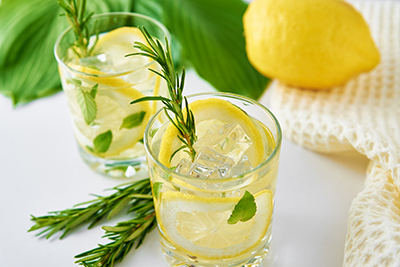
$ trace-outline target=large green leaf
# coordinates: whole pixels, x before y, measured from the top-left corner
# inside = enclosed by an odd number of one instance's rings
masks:
[[[165,20],[163,5],[163,0],[134,0],[133,12],[142,14],[153,18],[164,24]],[[173,62],[176,69],[180,69],[184,66],[188,67],[190,64],[190,62],[186,60],[183,54],[182,48],[178,39],[174,34],[170,32],[171,38],[170,43]]]
[[[0,92],[10,97],[15,104],[27,102],[47,95],[59,90],[59,85],[57,69],[53,55],[52,56],[54,42],[50,43],[50,39],[56,39],[58,35],[67,24],[53,23],[58,14],[58,7],[56,1],[43,0],[21,1],[3,0],[0,8]],[[41,90],[37,90],[40,86]]]
[[[58,5],[56,0],[3,0],[0,5],[0,93],[10,97],[14,105],[22,104],[33,100],[53,94],[61,90],[56,61],[53,54],[53,48],[56,40],[62,31],[68,27],[65,18],[59,16],[62,12]],[[101,0],[89,1],[87,9],[99,13],[113,11],[124,11],[129,9],[129,1],[123,0],[113,1]]]
[[[186,57],[188,58],[199,75],[220,91],[232,92],[258,99],[264,91],[270,79],[263,76],[256,71],[248,61],[245,50],[245,42],[243,31],[242,17],[248,5],[240,0],[162,0],[164,9],[164,22],[168,28],[179,40],[183,48]]]
[[[258,73],[247,60],[242,27],[242,16],[247,6],[242,0],[112,0],[88,0],[87,9],[96,13],[116,11],[133,11],[148,15],[166,24],[172,35],[172,47],[175,64],[189,66],[188,61],[181,61],[182,58],[189,60],[200,76],[209,82],[218,90],[238,93],[257,99],[265,89],[269,80]],[[61,90],[56,61],[53,54],[53,46],[58,36],[67,26],[65,18],[59,16],[62,12],[56,0],[2,0],[0,6],[0,93],[10,97],[14,105],[22,104],[43,97],[53,94]]]

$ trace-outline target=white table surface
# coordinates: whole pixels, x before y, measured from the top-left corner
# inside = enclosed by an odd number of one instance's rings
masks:
[[[59,235],[47,240],[26,232],[33,224],[30,220],[30,214],[37,216],[45,215],[49,211],[66,209],[77,203],[92,199],[89,194],[108,195],[103,190],[128,181],[109,178],[93,172],[80,159],[71,128],[65,97],[62,92],[54,96],[39,100],[13,110],[10,99],[0,95],[0,229],[1,233],[0,252],[0,266],[5,267],[46,266],[69,267],[74,266],[74,255],[96,247],[98,243],[105,244],[109,240],[100,238],[104,232],[99,225],[93,229],[81,228],[62,240],[58,239]],[[282,146],[273,230],[272,257],[268,266],[287,267],[336,267],[342,265],[344,246],[347,228],[347,215],[352,200],[363,187],[368,162],[365,157],[352,152],[333,155],[318,154],[295,145],[284,138]],[[158,241],[158,231],[153,231],[138,250],[133,250],[118,267],[161,267],[166,266]],[[190,71],[187,77],[186,94],[197,92],[212,91],[211,87]],[[101,222],[105,225],[114,225],[126,217],[120,217],[109,221]],[[267,92],[261,99],[262,103],[269,107]]]

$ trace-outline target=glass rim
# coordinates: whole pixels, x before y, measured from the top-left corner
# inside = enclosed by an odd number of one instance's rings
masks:
[[[137,68],[130,70],[122,72],[107,74],[109,73],[103,74],[96,74],[79,71],[68,66],[59,56],[57,52],[57,48],[58,48],[62,38],[73,28],[69,26],[59,35],[55,43],[53,51],[56,59],[59,64],[63,67],[74,73],[81,75],[96,77],[106,77],[104,78],[111,77],[122,76],[150,66],[156,62],[152,59],[146,64]],[[102,17],[111,16],[128,16],[139,17],[147,20],[154,24],[161,29],[167,39],[169,40],[171,39],[170,34],[168,30],[162,23],[155,19],[145,15],[137,13],[131,12],[109,12],[97,14],[92,16],[92,19],[97,19]]]
[[[164,171],[168,173],[173,173],[174,177],[178,177],[180,181],[181,180],[201,182],[207,181],[207,183],[225,183],[234,180],[238,179],[242,179],[248,176],[252,175],[270,163],[277,155],[280,149],[282,140],[282,133],[281,128],[279,122],[274,114],[266,107],[257,101],[248,97],[236,94],[223,92],[209,92],[205,93],[200,93],[192,94],[185,97],[189,98],[209,95],[212,96],[218,96],[229,97],[240,100],[244,100],[256,105],[269,115],[276,128],[277,133],[276,144],[274,149],[272,153],[262,162],[251,170],[246,172],[244,172],[239,175],[230,177],[215,179],[202,178],[198,178],[178,173],[164,165],[156,158],[152,152],[152,150],[149,146],[148,138],[150,131],[151,126],[155,123],[155,121],[160,114],[164,109],[162,108],[157,111],[149,120],[144,132],[144,145],[147,157],[151,156],[151,158],[156,164],[159,167]]]

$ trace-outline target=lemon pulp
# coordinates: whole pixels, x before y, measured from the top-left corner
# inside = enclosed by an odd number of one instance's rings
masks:
[[[177,192],[165,192],[161,193],[161,203],[158,210],[158,221],[161,232],[165,235],[166,239],[174,245],[190,255],[207,259],[222,259],[234,257],[241,255],[249,251],[260,243],[265,237],[269,227],[271,219],[273,206],[272,193],[270,190],[263,190],[254,195],[257,208],[257,212],[251,220],[230,225],[227,221],[234,207],[240,199],[239,197],[233,197],[221,198],[217,197],[205,198],[193,195]]]

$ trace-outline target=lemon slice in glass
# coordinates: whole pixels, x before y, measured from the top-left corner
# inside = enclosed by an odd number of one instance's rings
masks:
[[[113,60],[113,64],[116,65],[122,64],[127,61],[131,61],[133,59],[125,56],[127,54],[140,51],[133,47],[135,42],[147,43],[143,35],[139,29],[135,27],[121,27],[107,33],[100,35],[98,40],[92,52],[93,55],[105,53],[107,56]],[[144,57],[136,57],[144,63],[148,63],[151,59]],[[135,64],[135,66],[142,66],[139,64]]]
[[[123,73],[129,71],[130,73],[124,76],[124,79],[131,84],[140,84],[147,80],[155,74],[151,72],[147,69],[155,64],[150,64],[152,60],[147,57],[138,55],[134,56],[125,56],[134,53],[141,51],[133,46],[135,42],[140,42],[146,44],[148,43],[139,29],[135,27],[121,27],[100,36],[92,52],[93,55],[103,56],[108,65],[102,66],[102,69],[107,73]]]
[[[210,98],[208,99],[195,101],[189,104],[190,108],[194,114],[196,126],[196,132],[199,138],[204,134],[210,125],[210,123],[231,124],[238,124],[252,141],[252,145],[247,149],[246,153],[252,166],[257,166],[262,162],[264,155],[264,147],[262,135],[252,119],[240,108],[225,100],[214,98]],[[175,150],[179,148],[182,144],[178,137],[178,131],[171,123],[167,128],[163,136],[160,147],[159,161],[167,167],[176,166],[183,157],[187,157],[186,152],[178,152],[173,158],[171,162],[170,161],[171,156]]]
[[[143,56],[133,56],[125,57],[129,54],[140,51],[132,46],[136,42],[147,43],[144,37],[138,28],[132,27],[121,27],[104,34],[99,35],[99,38],[90,56],[82,59],[76,59],[67,65],[71,68],[89,75],[76,75],[81,79],[88,80],[102,85],[120,88],[128,87],[136,84],[140,84],[152,77],[154,73],[148,71],[148,68],[152,66],[150,58]],[[94,43],[95,36],[91,36],[91,42]],[[112,77],[118,73],[119,77]]]
[[[249,251],[258,245],[265,237],[271,221],[273,207],[272,192],[269,190],[263,190],[254,195],[257,208],[257,212],[253,218],[245,222],[239,222],[235,224],[228,224],[227,221],[231,214],[240,197],[222,198],[215,197],[207,198],[186,194],[179,192],[164,192],[160,194],[159,216],[158,221],[160,229],[167,239],[175,246],[186,252],[190,255],[210,259],[224,259],[238,256]]]
[[[95,121],[88,125],[85,121],[78,103],[74,94],[67,94],[71,108],[74,121],[74,130],[77,140],[81,147],[86,148],[88,152],[93,153],[89,148],[93,148],[95,138],[101,134],[108,131],[112,131],[112,139],[109,148],[104,152],[95,154],[98,156],[103,157],[125,156],[122,153],[126,149],[132,148],[138,141],[142,139],[147,122],[152,114],[152,110],[148,102],[143,102],[133,105],[130,104],[131,100],[145,96],[142,93],[132,88],[122,88],[124,89],[103,90],[99,90],[94,98],[97,106],[97,112]],[[135,118],[136,123],[123,126],[124,119]]]
[[[91,85],[96,84],[107,86],[115,88],[124,88],[132,86],[132,84],[120,78],[111,76],[107,76],[107,73],[98,70],[93,68],[74,64],[71,63],[67,65],[73,69],[79,72],[82,72],[82,74],[76,74],[76,77],[81,80],[85,81],[89,81]],[[101,86],[100,89],[102,88]]]

